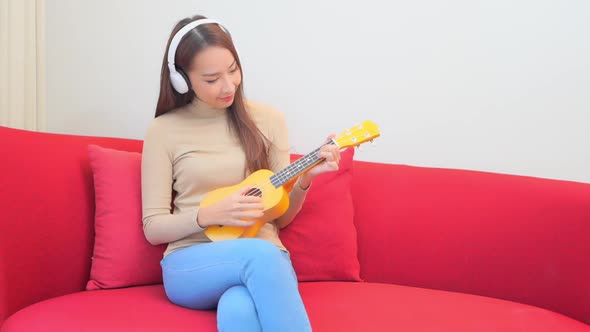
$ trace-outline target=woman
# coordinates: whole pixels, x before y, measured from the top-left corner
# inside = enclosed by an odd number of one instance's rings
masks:
[[[325,145],[318,154],[326,160],[298,178],[289,194],[290,205],[287,211],[275,221],[266,223],[254,238],[211,242],[203,231],[210,225],[250,226],[248,219],[260,217],[263,209],[261,197],[244,195],[251,188],[245,188],[229,197],[212,205],[200,208],[200,203],[207,193],[217,188],[237,184],[257,169],[269,169],[275,172],[289,165],[289,149],[286,125],[282,114],[267,106],[244,100],[241,63],[229,33],[217,22],[200,15],[180,21],[172,31],[162,66],[160,92],[155,117],[148,130],[144,142],[142,166],[142,188],[144,233],[149,242],[155,245],[167,243],[162,264],[165,292],[172,303],[195,309],[217,309],[219,331],[310,331],[311,327],[300,295],[288,252],[278,237],[279,229],[288,226],[300,209],[313,178],[322,173],[337,170],[340,156],[336,146]]]

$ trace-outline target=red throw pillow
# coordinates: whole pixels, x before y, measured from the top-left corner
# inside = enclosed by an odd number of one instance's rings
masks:
[[[162,279],[161,268],[159,264],[165,249],[165,245],[157,246],[152,246],[146,239],[143,233],[141,202],[141,154],[137,152],[128,152],[104,148],[91,144],[88,148],[90,164],[93,173],[96,205],[95,218],[95,239],[90,278],[86,286],[87,290],[115,288],[161,283]]]
[[[341,159],[338,171],[322,174],[316,177],[307,195],[301,210],[289,226],[280,231],[280,238],[290,252],[292,261],[299,281],[319,281],[323,280],[360,281],[360,266],[357,255],[357,235],[354,223],[354,214],[351,187],[352,183],[354,147],[341,152]]]

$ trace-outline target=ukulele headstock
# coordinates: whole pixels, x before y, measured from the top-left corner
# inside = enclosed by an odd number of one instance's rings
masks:
[[[361,123],[354,126],[344,131],[333,139],[337,145],[341,148],[350,147],[354,147],[364,143],[372,140],[380,136],[379,128],[374,122],[367,120]]]

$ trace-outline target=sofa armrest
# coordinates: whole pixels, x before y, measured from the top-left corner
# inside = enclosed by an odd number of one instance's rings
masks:
[[[99,144],[121,149],[140,150],[141,143],[137,141],[41,133],[0,127],[0,154],[2,158],[0,176],[0,202],[2,209],[0,221],[0,325],[11,314],[24,307],[45,299],[83,290],[88,280],[91,262],[94,228],[94,194],[92,176],[87,157],[87,144]]]
[[[590,184],[484,172],[356,162],[354,172],[355,223],[358,229],[361,276],[368,281],[392,283],[482,295],[535,305],[565,314],[585,322],[590,323],[590,227]]]

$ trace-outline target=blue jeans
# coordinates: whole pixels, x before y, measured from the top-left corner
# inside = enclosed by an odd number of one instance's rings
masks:
[[[204,310],[217,308],[217,323],[219,331],[294,331],[298,332],[311,331],[310,323],[303,303],[299,293],[297,279],[292,267],[288,253],[282,251],[269,241],[258,239],[238,239],[196,245],[178,250],[168,255],[161,261],[164,287],[170,301],[183,307]]]

